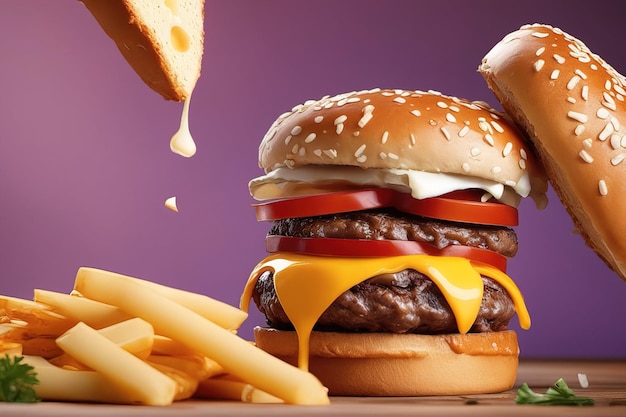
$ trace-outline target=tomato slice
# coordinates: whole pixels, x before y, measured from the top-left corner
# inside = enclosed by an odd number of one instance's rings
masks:
[[[254,204],[258,221],[271,221],[285,218],[308,217],[380,208],[393,208],[406,213],[427,217],[458,222],[507,226],[518,226],[518,213],[516,208],[501,203],[481,202],[482,190],[466,190],[449,193],[442,196],[419,200],[414,198],[408,193],[404,193],[389,189],[378,188],[349,191],[298,197]]]
[[[452,245],[439,249],[427,243],[414,241],[349,239],[335,238],[304,238],[275,235],[268,235],[266,239],[266,249],[268,253],[281,252],[291,252],[322,256],[343,257],[379,257],[423,254],[435,256],[456,256],[491,265],[506,273],[507,258],[490,250],[459,245]]]

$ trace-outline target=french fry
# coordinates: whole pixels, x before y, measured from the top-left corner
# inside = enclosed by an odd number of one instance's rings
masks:
[[[249,384],[232,378],[228,375],[205,379],[200,382],[194,395],[195,398],[216,399],[240,401],[251,403],[284,403],[283,400],[265,392],[260,390]]]
[[[132,278],[134,282],[140,285],[150,288],[155,292],[168,299],[180,304],[226,329],[237,330],[247,317],[247,313],[235,307],[204,295],[173,288],[137,278]],[[78,270],[78,275],[85,273],[93,276],[97,275],[105,277],[125,276],[117,273],[94,268],[82,267]],[[80,293],[82,291],[75,289]]]
[[[81,321],[96,329],[100,329],[131,318],[128,314],[122,312],[119,308],[105,304],[83,297],[61,293],[40,289],[34,289],[34,300],[39,303],[49,306],[52,310],[76,321]]]
[[[102,335],[123,349],[142,359],[146,359],[150,355],[153,344],[154,336],[154,331],[152,326],[147,322],[139,318],[132,318],[119,323],[114,324],[98,330],[98,333]]]
[[[112,385],[110,381],[100,374],[93,371],[67,370],[53,365],[42,357],[24,355],[24,363],[34,367],[39,383],[33,387],[40,398],[46,400],[59,401],[94,402],[121,404],[138,404],[142,403],[143,398],[132,391],[121,390]]]
[[[5,296],[0,296],[0,321],[2,329],[0,329],[0,342],[12,342],[22,344],[24,355],[35,355],[49,358],[60,355],[62,351],[57,346],[54,339],[71,327],[76,324],[76,321],[54,312],[48,306],[29,300]]]
[[[205,379],[211,376],[211,371],[204,359],[204,356],[198,354],[194,357],[181,357],[157,355],[151,355],[145,360],[152,365],[157,364],[166,366],[180,371],[191,376],[197,380]]]
[[[97,330],[99,333],[123,349],[144,360],[150,355],[153,342],[154,335],[152,326],[144,320],[138,318],[134,318]],[[78,361],[70,355],[65,353],[49,360],[53,365],[66,369],[81,370],[90,370],[90,368]]]
[[[129,392],[132,397],[136,398],[142,403],[148,405],[162,406],[171,404],[177,393],[177,383],[142,360],[124,350],[92,328],[83,323],[78,323],[57,339],[57,344],[67,353],[79,361],[103,376],[114,386],[118,387],[122,391]]]
[[[176,382],[177,390],[173,401],[178,401],[191,398],[197,389],[199,381],[194,375],[191,375],[179,369],[162,364],[149,361],[147,362],[156,369]]]
[[[10,356],[21,356],[23,352],[22,345],[18,343],[10,342],[4,342],[0,341],[0,356],[5,356],[3,355],[8,354]]]
[[[155,291],[148,286],[139,284],[133,278],[117,274],[104,274],[100,271],[81,268],[77,274],[74,289],[85,296],[104,303],[115,305],[129,314],[142,318],[153,325],[156,333],[176,340],[218,362],[227,372],[256,387],[289,403],[298,404],[329,404],[327,390],[316,377],[289,364],[257,348],[245,340],[185,307]]]

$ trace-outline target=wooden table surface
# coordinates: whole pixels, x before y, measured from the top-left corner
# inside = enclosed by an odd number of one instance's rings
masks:
[[[381,398],[371,397],[331,397],[331,406],[300,406],[276,404],[252,404],[219,401],[183,401],[167,407],[157,407],[44,402],[35,404],[18,404],[0,403],[0,416],[110,417],[115,416],[271,416],[461,416],[503,416],[507,417],[527,415],[556,416],[626,416],[626,360],[614,361],[585,361],[523,360],[520,364],[516,388],[499,394],[459,396]],[[533,390],[542,393],[559,378],[563,378],[578,395],[594,398],[596,402],[594,406],[553,406],[515,405],[514,400],[517,387],[526,381]],[[588,388],[580,388],[577,373],[586,373],[589,383]]]

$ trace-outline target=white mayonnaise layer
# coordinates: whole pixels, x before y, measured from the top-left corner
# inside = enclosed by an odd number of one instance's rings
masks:
[[[504,204],[517,207],[522,197],[527,197],[530,193],[530,182],[527,174],[512,186],[481,178],[455,174],[435,173],[403,169],[365,169],[347,166],[318,166],[310,165],[295,169],[279,168],[265,175],[252,179],[249,183],[250,194],[257,200],[267,200],[315,193],[353,189],[355,185],[359,187],[368,187],[389,188],[404,192],[410,192],[414,198],[419,199],[434,197],[453,191],[467,189],[481,189],[486,192],[485,201],[492,196]],[[538,207],[543,203],[536,200]]]

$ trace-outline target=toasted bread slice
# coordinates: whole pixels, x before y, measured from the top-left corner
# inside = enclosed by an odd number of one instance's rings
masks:
[[[189,98],[200,74],[204,37],[204,0],[81,0],[96,19],[108,36],[112,38],[127,61],[145,83],[168,100],[181,101]]]

